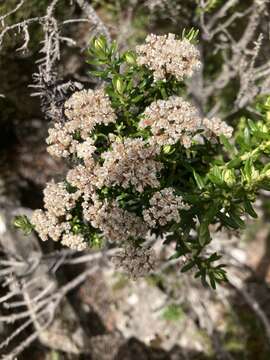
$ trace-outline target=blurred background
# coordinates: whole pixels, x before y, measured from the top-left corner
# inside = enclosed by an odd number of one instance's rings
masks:
[[[117,40],[120,49],[134,48],[144,40],[148,33],[164,34],[170,32],[181,35],[184,29],[200,29],[198,45],[204,66],[188,84],[188,94],[203,114],[209,117],[219,116],[233,126],[238,125],[242,116],[257,118],[256,104],[270,94],[269,0],[14,0],[0,0],[0,282],[0,354],[4,359],[47,360],[77,359],[98,360],[180,360],[185,359],[220,360],[270,360],[270,270],[270,208],[269,193],[261,193],[256,205],[259,216],[257,220],[249,220],[244,233],[218,233],[211,246],[222,253],[227,264],[230,283],[214,291],[203,287],[191,274],[180,274],[179,264],[173,264],[148,277],[134,282],[124,275],[115,271],[106,256],[94,257],[92,253],[78,255],[52,242],[41,243],[34,235],[28,237],[16,232],[11,219],[18,213],[30,214],[33,209],[42,207],[42,190],[48,180],[61,178],[68,166],[62,161],[53,160],[46,151],[45,141],[50,123],[61,117],[61,107],[67,97],[76,89],[96,87],[97,83],[89,74],[89,66],[86,62],[87,47],[92,37],[102,32],[109,40]],[[156,244],[162,256],[167,256],[162,253],[161,244]]]

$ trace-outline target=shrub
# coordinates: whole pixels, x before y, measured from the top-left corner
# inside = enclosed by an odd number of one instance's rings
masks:
[[[124,251],[116,260],[120,266],[122,258],[125,269],[131,269],[132,276],[140,275],[153,270],[154,263],[153,251],[147,248],[149,234],[164,237],[164,245],[174,244],[175,252],[172,258],[185,257],[184,272],[194,268],[196,277],[215,288],[216,284],[226,280],[225,265],[219,262],[221,256],[216,253],[207,253],[207,246],[211,240],[211,233],[224,228],[236,230],[245,226],[246,216],[257,217],[252,205],[260,188],[269,190],[270,167],[268,162],[270,150],[269,98],[259,108],[261,116],[258,122],[243,118],[234,134],[232,128],[218,118],[208,119],[202,117],[196,108],[186,97],[184,79],[192,75],[200,65],[199,53],[195,46],[197,32],[192,30],[179,39],[172,34],[161,36],[149,35],[145,44],[137,47],[136,51],[118,52],[116,43],[108,44],[103,36],[94,39],[90,45],[88,63],[95,68],[91,73],[103,80],[102,86],[95,90],[84,90],[74,93],[65,104],[66,123],[57,123],[49,130],[48,149],[52,155],[69,159],[72,166],[64,181],[58,183],[50,182],[44,191],[44,210],[35,210],[29,224],[23,219],[23,227],[27,232],[27,224],[38,232],[42,240],[52,239],[79,251],[102,242],[123,247]],[[16,225],[20,227],[20,218]]]

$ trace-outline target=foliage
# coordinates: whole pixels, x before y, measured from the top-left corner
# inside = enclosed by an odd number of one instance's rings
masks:
[[[23,215],[20,215],[16,216],[13,222],[14,226],[17,228],[22,230],[22,231],[25,235],[29,235],[32,231],[33,230],[33,226],[32,225],[27,217],[28,216]]]
[[[168,321],[174,321],[176,322],[182,319],[184,315],[184,313],[180,305],[174,304],[170,304],[164,309],[162,315],[163,319],[167,320]]]
[[[225,3],[225,0],[207,0],[202,8],[200,5],[200,1],[198,0],[196,1],[198,5],[197,10],[198,12],[202,11],[203,12],[211,12],[215,10],[221,5]]]

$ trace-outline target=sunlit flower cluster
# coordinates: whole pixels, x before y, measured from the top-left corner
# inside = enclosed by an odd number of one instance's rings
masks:
[[[107,125],[116,121],[116,116],[114,111],[111,106],[110,101],[103,88],[95,90],[83,90],[75,93],[65,102],[65,113],[68,120],[64,123],[56,123],[49,131],[49,135],[46,140],[48,145],[48,151],[52,156],[59,157],[67,157],[73,154],[77,154],[78,157],[88,160],[91,155],[95,150],[93,142],[89,137],[96,125],[101,124]],[[79,137],[86,142],[81,142],[76,139]]]
[[[205,130],[205,135],[210,138],[212,137],[216,137],[222,135],[223,135],[228,138],[232,138],[233,128],[225,123],[225,122],[218,118],[212,118],[211,120],[207,118],[204,118],[202,123],[206,131]]]
[[[76,130],[80,131],[80,134],[83,139],[87,139],[89,135],[94,128],[98,124],[103,124],[107,125],[116,121],[116,116],[111,106],[109,97],[105,92],[104,87],[96,90],[84,90],[74,93],[71,97],[65,104],[65,114],[69,120],[65,126],[70,133],[74,132]]]
[[[42,240],[45,241],[49,239],[50,238],[55,241],[58,241],[60,238],[62,233],[65,231],[69,232],[70,230],[70,226],[68,222],[60,222],[58,218],[56,216],[49,212],[38,209],[33,212],[31,219],[32,224],[35,226],[35,230],[36,230]]]
[[[75,206],[80,195],[79,191],[72,193],[68,192],[64,183],[62,182],[59,183],[49,182],[44,191],[44,203],[45,211],[41,210],[35,210],[32,215],[31,221],[42,240],[46,241],[49,237],[55,241],[59,241],[61,239],[62,244],[78,250],[86,249],[86,244],[82,236],[76,236],[72,233],[70,224],[71,216],[70,212]]]
[[[139,55],[137,59],[138,64],[144,65],[153,71],[154,79],[157,80],[163,80],[169,75],[173,75],[176,79],[181,81],[186,77],[191,77],[195,71],[200,67],[199,50],[186,39],[180,40],[176,39],[175,34],[171,34],[160,36],[151,34],[146,37],[146,43],[137,47],[136,50]]]
[[[46,141],[49,146],[47,147],[47,151],[54,157],[61,157],[65,158],[69,156],[73,153],[75,152],[78,141],[74,139],[73,139],[72,135],[68,132],[64,125],[60,123],[55,123],[53,127],[49,129],[49,135]]]
[[[75,234],[67,233],[69,234],[64,234],[61,241],[62,245],[66,246],[74,250],[76,250],[81,251],[87,248],[87,244],[84,240],[83,236],[79,234]]]
[[[115,141],[112,145],[110,150],[102,154],[104,161],[103,165],[97,169],[96,174],[98,181],[98,187],[106,186],[119,185],[125,188],[132,186],[138,191],[141,192],[148,186],[154,188],[159,186],[159,182],[157,178],[157,173],[161,171],[163,165],[154,159],[158,153],[158,147],[156,146],[146,144],[146,142],[139,138],[133,139],[128,138],[123,141]]]
[[[149,139],[151,143],[162,145],[170,144],[174,144],[179,141],[187,148],[191,146],[191,142],[194,135],[201,126],[201,119],[196,108],[188,102],[183,99],[182,97],[172,96],[166,100],[158,100],[154,102],[146,108],[142,116],[139,126],[143,128],[149,127],[153,136]]]
[[[62,182],[59,183],[49,182],[44,190],[44,207],[52,214],[59,217],[63,216],[73,208],[74,208],[76,201],[80,196],[79,192],[71,193],[68,192],[64,183]]]

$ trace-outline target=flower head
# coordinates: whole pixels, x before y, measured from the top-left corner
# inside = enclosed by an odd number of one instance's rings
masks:
[[[149,127],[153,136],[150,139],[150,143],[161,145],[174,144],[180,141],[186,148],[190,147],[193,134],[200,128],[201,122],[197,109],[191,104],[180,97],[172,96],[165,100],[158,100],[150,104],[145,110],[142,118],[139,124],[140,127],[144,128]]]
[[[116,121],[116,116],[112,107],[108,96],[105,92],[103,88],[95,90],[84,90],[74,93],[71,98],[66,101],[65,106],[65,114],[70,121],[66,124],[67,130],[71,132],[76,130],[80,130],[80,134],[83,139],[87,139],[89,135],[94,128],[98,124],[103,124],[107,125]]]
[[[119,243],[126,241],[131,238],[137,238],[144,237],[148,229],[146,225],[141,218],[134,214],[130,212],[119,207],[116,201],[110,203],[106,200],[102,202],[95,198],[92,205],[86,202],[83,205],[84,211],[83,209],[84,218],[91,223],[92,226],[102,231],[103,236],[109,241],[113,241]]]
[[[159,151],[158,147],[153,145],[149,145],[139,138],[131,139],[132,138],[127,138],[122,141],[116,140],[112,145],[111,150],[108,151],[102,154],[104,161],[103,165],[96,169],[96,174],[98,181],[98,186],[100,187],[104,186],[119,185],[125,188],[127,188],[132,185],[137,191],[141,192],[148,186],[153,188],[159,186],[159,182],[157,178],[157,174],[162,168],[162,164],[154,159]]]
[[[218,136],[223,135],[228,138],[232,138],[233,128],[225,123],[225,122],[218,118],[213,118],[210,120],[206,118],[204,118],[202,122],[203,125],[205,129],[206,129],[205,134],[209,138]]]
[[[63,216],[75,206],[76,202],[80,195],[80,192],[71,193],[67,192],[64,182],[56,183],[52,182],[49,182],[44,190],[44,207],[52,214],[56,216]]]
[[[39,235],[42,240],[45,241],[49,239],[47,238],[50,238],[55,241],[57,241],[60,239],[61,235],[64,231],[69,231],[70,229],[70,224],[67,222],[60,222],[58,218],[53,214],[47,211],[44,211],[39,209],[34,211],[31,218],[31,222],[35,227],[35,229]]]
[[[91,164],[92,162],[93,156],[92,156],[96,149],[96,148],[94,145],[94,140],[90,138],[87,138],[86,140],[81,143],[78,143],[76,146],[76,152],[78,157],[82,159],[83,159],[85,164]]]
[[[55,123],[53,127],[48,130],[49,134],[49,135],[46,140],[46,141],[49,146],[47,147],[47,151],[54,157],[62,157],[67,158],[70,154],[74,153],[76,146],[78,143],[78,141],[74,140],[72,135],[67,130],[64,124],[60,123]]]
[[[143,217],[145,221],[150,227],[154,227],[158,225],[163,226],[173,221],[177,223],[181,220],[180,219],[179,210],[184,209],[186,210],[190,207],[186,204],[184,204],[182,197],[174,194],[174,188],[165,188],[160,191],[155,192],[149,202],[151,206],[147,209],[143,210]]]
[[[79,234],[77,235],[70,233],[66,234],[64,234],[61,241],[62,244],[74,250],[81,251],[87,248],[87,244],[84,240],[83,236]]]
[[[147,275],[156,268],[156,255],[153,249],[149,248],[139,248],[129,245],[120,251],[113,259],[115,266],[124,270],[131,278],[136,279]]]
[[[81,164],[68,171],[67,176],[66,178],[70,185],[71,185],[77,188],[80,192],[81,193],[90,193],[94,191],[94,187],[97,180],[93,172],[95,165],[94,161],[91,162],[93,163],[88,162],[87,167]]]
[[[138,54],[137,61],[139,65],[144,65],[153,71],[154,79],[157,80],[165,80],[167,75],[173,75],[176,79],[180,81],[184,79],[184,77],[188,77],[192,76],[194,71],[200,67],[199,52],[194,45],[193,45],[186,39],[180,40],[176,39],[175,35],[171,34],[160,36],[149,34],[146,39],[145,44],[135,47]]]

